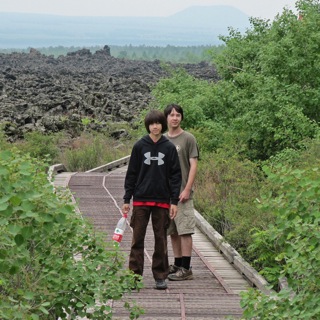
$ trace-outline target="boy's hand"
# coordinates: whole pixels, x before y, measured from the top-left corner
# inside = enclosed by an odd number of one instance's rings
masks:
[[[130,210],[130,204],[125,204],[127,203],[123,204],[122,208],[122,212],[123,216],[125,213],[127,216]]]
[[[178,209],[177,205],[175,205],[171,204],[170,209],[170,213],[169,211],[170,217],[170,219],[174,219],[176,217]]]

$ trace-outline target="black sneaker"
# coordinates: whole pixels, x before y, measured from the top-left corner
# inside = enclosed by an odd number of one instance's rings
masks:
[[[156,280],[155,285],[155,287],[154,288],[158,290],[163,290],[167,289],[167,285],[165,281],[166,280]]]
[[[169,268],[169,274],[171,274],[176,273],[179,269],[179,267],[175,265],[170,265]]]
[[[168,279],[174,281],[192,280],[193,279],[193,275],[191,267],[189,270],[188,270],[182,267],[181,266],[177,272],[173,274],[169,274]]]

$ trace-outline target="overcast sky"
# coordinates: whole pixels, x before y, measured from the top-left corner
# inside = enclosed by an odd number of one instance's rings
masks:
[[[295,5],[296,1],[292,0],[0,0],[0,12],[16,12],[39,13],[44,13],[62,15],[93,16],[166,16],[171,15],[188,7],[198,5],[227,5],[235,7],[239,9],[250,16],[268,19],[272,19],[286,7],[295,11]]]

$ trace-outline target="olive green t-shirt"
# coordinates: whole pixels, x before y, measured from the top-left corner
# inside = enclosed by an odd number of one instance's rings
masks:
[[[184,189],[187,183],[190,169],[190,163],[189,159],[194,158],[199,158],[199,153],[196,140],[194,136],[190,132],[183,131],[182,133],[174,137],[169,137],[167,132],[165,135],[176,147],[178,153],[182,174],[182,178],[181,191]],[[189,196],[192,197],[192,192]]]

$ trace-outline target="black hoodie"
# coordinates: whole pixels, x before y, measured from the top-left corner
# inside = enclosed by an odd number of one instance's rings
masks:
[[[130,200],[133,196],[133,201],[139,201],[143,202],[150,201],[154,201],[160,203],[169,203],[177,205],[179,200],[179,196],[181,184],[181,171],[176,147],[163,135],[155,144],[148,134],[135,143],[132,150],[125,181],[125,188],[124,203],[130,203]]]

